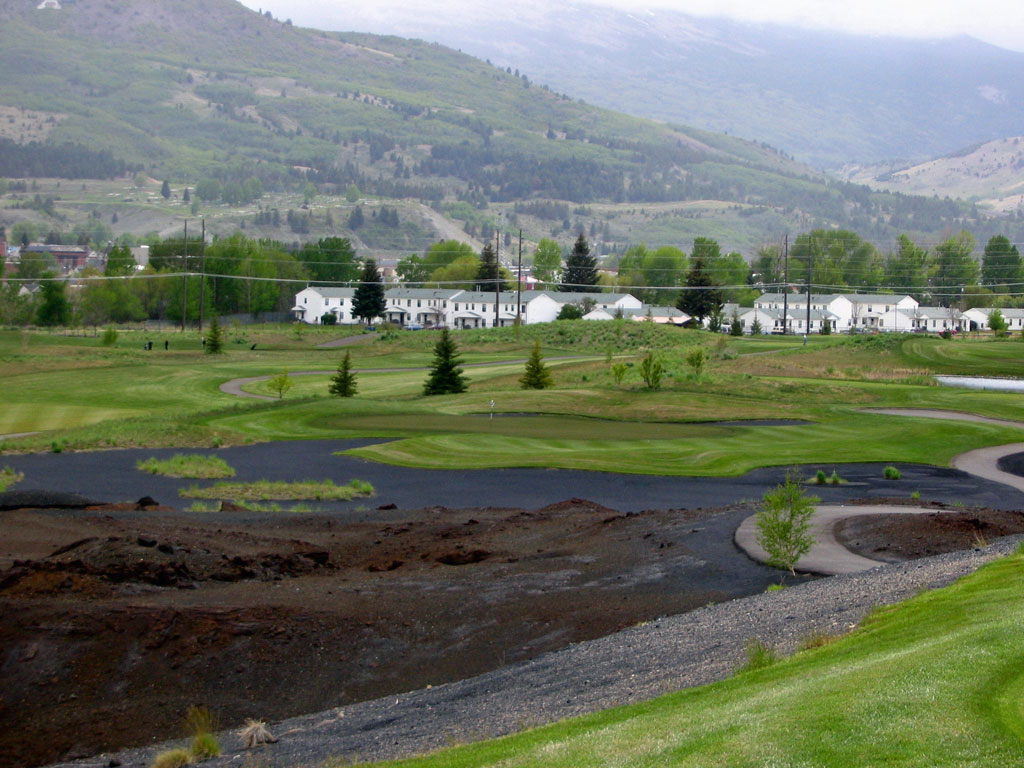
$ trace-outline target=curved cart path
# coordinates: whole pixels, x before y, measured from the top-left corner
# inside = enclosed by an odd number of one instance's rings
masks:
[[[837,542],[834,533],[836,524],[846,518],[866,515],[935,513],[934,509],[913,507],[869,506],[846,507],[842,506],[819,506],[809,529],[814,541],[810,551],[798,561],[796,568],[803,572],[830,575],[860,572],[879,566],[881,562],[853,553]],[[952,463],[954,468],[983,479],[1011,486],[1017,490],[1024,491],[1024,478],[1000,469],[999,462],[1005,457],[1024,452],[1024,442],[972,450],[954,457]],[[865,412],[887,415],[985,423],[1024,428],[1024,422],[980,416],[971,413],[933,409],[898,408],[861,409]],[[734,537],[736,544],[753,559],[759,562],[766,562],[768,555],[756,540],[756,516],[750,516],[741,523]]]
[[[800,558],[795,568],[801,572],[828,575],[856,573],[880,566],[885,563],[853,553],[837,541],[834,534],[836,523],[847,518],[869,515],[896,514],[934,514],[937,510],[930,508],[878,505],[852,506],[817,506],[809,532],[815,541],[809,552]],[[737,529],[734,538],[736,545],[757,562],[766,562],[769,556],[756,540],[756,515],[751,515],[744,520]]]

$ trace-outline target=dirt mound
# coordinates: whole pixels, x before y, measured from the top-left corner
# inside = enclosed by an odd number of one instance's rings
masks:
[[[85,538],[60,547],[44,560],[17,561],[0,578],[0,591],[9,591],[15,595],[28,591],[38,595],[47,591],[65,592],[86,590],[96,579],[115,584],[148,585],[159,587],[195,588],[198,583],[207,581],[234,582],[251,579],[268,581],[310,573],[321,568],[330,568],[329,553],[317,550],[297,553],[261,553],[251,557],[236,555],[230,556],[222,551],[163,541],[141,535],[131,539],[114,536]]]
[[[897,562],[982,546],[1002,536],[1024,533],[1024,512],[986,509],[964,511],[938,511],[930,514],[902,515],[898,513],[847,518],[837,525],[835,531],[837,540],[848,549],[869,558],[890,562]]]

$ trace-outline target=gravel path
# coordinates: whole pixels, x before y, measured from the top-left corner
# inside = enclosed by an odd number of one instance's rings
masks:
[[[291,719],[270,726],[280,742],[260,748],[253,757],[265,768],[320,765],[328,758],[368,760],[410,756],[458,742],[488,738],[569,717],[646,700],[664,693],[724,679],[745,661],[745,646],[755,638],[786,654],[794,651],[802,639],[815,632],[842,633],[852,629],[873,607],[905,600],[924,589],[944,586],[995,558],[1011,553],[1022,537],[1007,537],[985,548],[962,551],[801,584],[781,591],[735,600],[649,623],[470,679]],[[101,755],[69,765],[101,767],[107,765],[144,766],[167,744],[113,755]],[[242,765],[245,758],[236,735],[226,732],[220,739],[226,755],[204,765],[215,766]]]

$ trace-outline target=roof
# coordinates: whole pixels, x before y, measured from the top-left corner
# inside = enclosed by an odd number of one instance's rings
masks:
[[[348,287],[309,286],[303,290],[312,290],[316,292],[324,298],[351,298],[354,294],[356,288]]]

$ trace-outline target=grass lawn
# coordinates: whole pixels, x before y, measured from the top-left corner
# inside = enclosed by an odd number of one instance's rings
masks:
[[[611,710],[495,740],[443,751],[423,758],[387,764],[411,768],[495,766],[506,768],[557,768],[583,766],[791,767],[896,766],[1010,766],[1024,761],[1024,662],[1024,595],[1019,588],[1024,575],[1024,557],[1019,554],[994,562],[948,588],[923,594],[907,602],[875,611],[856,631],[827,645],[804,651],[762,669],[741,673],[719,683],[670,694],[643,704]]]
[[[343,351],[318,345],[344,333],[273,326],[229,329],[226,355],[203,355],[197,333],[170,335],[171,350],[160,349],[160,334],[122,331],[115,346],[103,348],[98,337],[0,331],[0,370],[5,382],[5,406],[0,415],[0,434],[39,431],[44,434],[0,442],[2,450],[46,450],[59,441],[66,448],[149,446],[206,446],[268,440],[355,437],[396,438],[394,442],[358,449],[354,454],[383,462],[437,468],[531,466],[682,475],[741,473],[758,466],[802,463],[867,461],[945,463],[960,451],[1024,439],[1020,429],[859,413],[865,407],[923,407],[956,410],[1024,421],[1024,402],[1016,395],[941,388],[930,379],[931,370],[959,366],[958,370],[1011,374],[1024,368],[1011,354],[1024,347],[1019,341],[943,341],[935,338],[878,336],[812,338],[806,346],[798,338],[737,338],[630,323],[577,322],[524,327],[517,341],[514,328],[459,334],[463,362],[482,365],[466,369],[470,391],[457,396],[423,397],[421,391],[435,333],[396,333],[348,347],[358,376],[358,396],[344,399],[328,397],[326,385]],[[322,374],[293,377],[294,388],[275,402],[243,401],[218,389],[229,378],[268,375],[283,371],[319,370]],[[541,340],[556,386],[542,391],[520,389],[521,364],[535,338]],[[651,392],[642,383],[637,360],[652,348],[666,365],[662,389]],[[684,361],[688,348],[704,344],[712,355],[708,373],[696,377]],[[769,419],[804,420],[804,426],[723,425],[716,422]],[[625,380],[617,385],[610,374],[609,356],[627,366]],[[266,382],[247,384],[249,392],[267,394]],[[141,349],[147,337],[159,342],[152,352]]]

